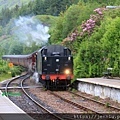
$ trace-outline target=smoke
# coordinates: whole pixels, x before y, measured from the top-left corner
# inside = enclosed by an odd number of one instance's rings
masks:
[[[36,84],[37,83],[39,82],[39,74],[36,72],[35,71],[32,77]]]
[[[33,42],[37,45],[42,45],[48,42],[48,38],[51,36],[48,34],[49,27],[44,25],[39,21],[35,19],[32,18],[34,17],[21,17],[20,15],[19,19],[14,20],[15,27],[12,32],[19,40],[21,42],[27,45],[27,46],[31,46]]]

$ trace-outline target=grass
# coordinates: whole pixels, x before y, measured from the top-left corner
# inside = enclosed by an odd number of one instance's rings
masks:
[[[111,104],[107,102],[105,105],[105,106],[107,109],[110,105]]]
[[[0,74],[0,82],[4,80],[9,79],[11,78],[11,74],[7,74],[3,73],[4,74]]]
[[[75,93],[77,90],[73,88],[72,91],[73,92]]]

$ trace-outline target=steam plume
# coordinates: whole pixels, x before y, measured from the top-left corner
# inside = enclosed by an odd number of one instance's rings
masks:
[[[47,26],[45,26],[37,20],[36,20],[31,17],[22,17],[20,16],[18,20],[17,18],[14,22],[16,27],[15,28],[13,31],[13,33],[17,38],[18,36],[19,41],[27,45],[28,46],[32,46],[30,45],[34,42],[37,46],[38,45],[44,44],[48,42],[48,38],[51,36],[48,34],[49,27]]]

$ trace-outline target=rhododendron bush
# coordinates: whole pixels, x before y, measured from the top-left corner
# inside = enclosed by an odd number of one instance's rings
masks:
[[[103,17],[103,11],[107,9],[103,8],[98,8],[93,11],[97,14],[95,14],[91,15],[90,18],[91,19],[86,20],[88,21],[83,22],[81,26],[82,30],[82,32],[78,33],[78,30],[76,29],[66,38],[62,41],[64,42],[68,41],[72,41],[76,40],[76,37],[81,36],[82,36],[86,33],[88,33],[89,36],[93,31],[97,23],[99,23],[99,22]]]

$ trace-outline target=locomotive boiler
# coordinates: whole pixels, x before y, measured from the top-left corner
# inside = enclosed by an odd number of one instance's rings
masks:
[[[28,68],[29,70],[33,72],[33,71],[37,72],[39,77],[39,81],[42,82],[46,89],[55,88],[65,88],[65,89],[70,85],[71,81],[73,78],[73,58],[71,54],[71,50],[69,48],[59,45],[48,45],[50,46],[45,46],[43,47],[39,50],[34,52],[34,53],[27,55],[4,55],[3,58],[4,59],[6,60],[9,59],[9,61],[16,65],[21,65]]]

